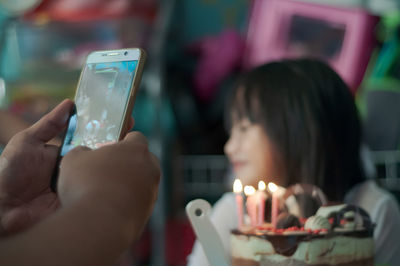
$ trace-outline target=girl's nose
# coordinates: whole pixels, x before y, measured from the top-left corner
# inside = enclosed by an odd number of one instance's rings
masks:
[[[228,140],[225,144],[224,147],[224,151],[225,153],[228,157],[234,153],[237,148],[236,141],[234,139],[233,135],[230,135],[229,139]]]

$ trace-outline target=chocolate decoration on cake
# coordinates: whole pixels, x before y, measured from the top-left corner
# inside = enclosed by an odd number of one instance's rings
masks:
[[[327,199],[323,192],[317,187],[313,185],[309,184],[295,184],[287,189],[283,197],[284,201],[289,213],[290,213],[300,218],[307,218],[315,214],[318,209],[323,205],[327,204]]]
[[[356,227],[362,227],[367,229],[371,229],[375,226],[374,225],[371,221],[369,214],[363,209],[360,207],[352,205],[347,205],[340,210],[330,213],[327,219],[331,219],[332,223],[332,228],[334,228],[343,227],[343,226],[342,222],[349,223],[353,223],[355,228]],[[351,216],[350,213],[354,213]]]
[[[356,223],[359,221],[357,220],[361,220],[361,222],[360,227],[361,226],[368,229],[369,228],[374,227],[369,215],[363,208],[353,205],[347,205],[346,207],[339,211],[339,215],[348,221],[352,221]],[[345,214],[349,213],[350,212],[354,212],[354,216],[350,218],[346,219]]]
[[[300,228],[301,226],[301,224],[298,218],[295,216],[289,213],[285,212],[281,213],[280,213],[277,220],[277,226],[275,226],[279,229],[286,229],[292,227],[296,227]]]
[[[269,196],[265,202],[264,220],[264,221],[271,222],[271,216],[272,200],[272,196]],[[285,204],[281,203],[279,206],[279,213],[284,213],[288,212],[287,207]]]

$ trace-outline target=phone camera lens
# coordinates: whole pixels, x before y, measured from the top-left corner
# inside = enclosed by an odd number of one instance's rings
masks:
[[[124,53],[125,57],[128,53],[126,50]]]

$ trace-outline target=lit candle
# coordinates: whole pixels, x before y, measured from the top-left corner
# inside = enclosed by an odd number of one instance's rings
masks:
[[[265,193],[266,187],[266,185],[264,181],[259,181],[258,185],[257,198],[257,223],[258,225],[262,225],[264,222],[265,205],[266,197],[267,199],[267,194]]]
[[[257,222],[257,218],[256,205],[257,204],[256,191],[254,187],[252,186],[245,186],[244,188],[244,192],[247,198],[246,201],[247,212],[248,212],[250,218],[250,222],[252,226],[255,226]]]
[[[243,210],[243,195],[242,197],[243,187],[241,182],[239,179],[235,179],[233,186],[233,190],[235,194],[236,200],[237,209],[238,213],[238,228],[242,228],[243,226],[243,221],[244,217]]]
[[[277,185],[271,182],[268,184],[268,188],[272,194],[272,199],[271,218],[271,223],[274,229],[275,228],[276,228],[278,212],[279,202],[279,197],[277,193],[278,187]]]

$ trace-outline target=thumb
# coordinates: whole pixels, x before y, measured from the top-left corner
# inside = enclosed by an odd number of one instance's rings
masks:
[[[68,152],[64,157],[75,157],[82,152],[85,152],[93,150],[86,146],[78,146],[69,151]]]
[[[66,99],[57,106],[33,125],[26,130],[34,139],[45,142],[49,141],[58,135],[65,127],[72,110],[74,104],[70,99]]]
[[[127,134],[122,141],[122,143],[129,143],[133,145],[141,144],[147,147],[148,145],[148,141],[146,137],[141,133],[137,131],[134,131]]]
[[[67,153],[62,159],[60,165],[60,169],[64,168],[64,165],[66,161],[70,161],[71,159],[73,160],[77,160],[77,159],[81,154],[92,150],[88,147],[84,146],[78,146],[69,151]]]

